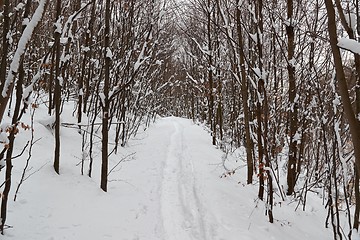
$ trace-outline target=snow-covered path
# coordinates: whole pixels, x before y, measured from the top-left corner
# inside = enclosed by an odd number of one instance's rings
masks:
[[[322,228],[325,211],[319,212],[315,210],[309,213],[295,213],[292,206],[286,206],[276,209],[276,218],[277,224],[269,224],[265,214],[265,204],[257,201],[257,186],[245,186],[246,176],[245,168],[239,170],[236,176],[220,177],[224,171],[222,164],[224,153],[215,147],[211,145],[211,137],[203,128],[185,119],[170,117],[159,120],[153,128],[149,129],[148,138],[143,140],[147,143],[143,146],[145,153],[152,153],[151,157],[160,164],[160,176],[157,180],[158,187],[160,215],[157,229],[162,229],[156,239],[169,240],[235,240],[239,239],[246,240],[275,239],[329,239],[331,232]],[[229,157],[228,167],[245,165],[233,158]]]
[[[161,207],[162,219],[165,233],[163,239],[170,240],[207,239],[204,220],[205,218],[202,212],[201,202],[198,197],[198,191],[196,186],[193,160],[187,146],[187,144],[184,140],[184,126],[175,120],[173,123],[174,130],[170,138],[170,142],[164,164],[161,194]]]
[[[116,166],[109,175],[108,194],[99,189],[100,161],[95,161],[94,170],[92,178],[80,175],[79,154],[81,139],[76,130],[62,128],[62,146],[61,175],[55,174],[52,168],[52,134],[40,124],[35,125],[36,139],[41,137],[34,149],[30,169],[33,174],[24,184],[19,193],[17,202],[9,202],[9,215],[7,223],[12,227],[6,231],[4,239],[49,240],[67,239],[72,240],[100,240],[104,239],[115,240],[230,240],[291,239],[295,240],[312,239],[331,239],[331,232],[322,228],[326,212],[321,204],[310,206],[310,212],[294,212],[294,207],[284,203],[274,208],[275,224],[269,224],[265,215],[264,203],[257,200],[257,186],[247,186],[245,168],[240,168],[235,175],[220,178],[224,172],[222,164],[223,152],[211,145],[211,138],[202,126],[198,126],[189,120],[172,117],[160,119],[146,131],[139,131],[138,135],[130,141],[126,148],[121,148],[118,155],[112,155],[109,160],[109,169]],[[14,186],[19,178],[24,160],[18,159],[14,164]],[[246,165],[240,160],[230,157],[226,163],[230,168]],[[127,159],[119,165],[119,161],[123,158]],[[100,154],[100,148],[94,149]]]

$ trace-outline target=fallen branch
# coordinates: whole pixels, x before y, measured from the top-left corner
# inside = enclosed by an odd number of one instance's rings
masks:
[[[93,126],[97,125],[100,126],[103,124],[101,123],[95,123],[89,124],[73,123],[61,123],[61,126],[66,127],[71,127],[75,126],[80,127],[86,127]],[[125,122],[121,121],[123,122],[117,122],[109,123],[112,125],[116,125],[125,124]]]

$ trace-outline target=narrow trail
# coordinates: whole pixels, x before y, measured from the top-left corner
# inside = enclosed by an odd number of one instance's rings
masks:
[[[184,140],[184,126],[180,123],[175,121],[169,122],[174,129],[171,135],[164,164],[161,191],[161,210],[164,232],[164,240],[206,240],[208,239],[204,214],[202,210],[201,202],[198,196],[193,160],[188,148],[187,144]]]

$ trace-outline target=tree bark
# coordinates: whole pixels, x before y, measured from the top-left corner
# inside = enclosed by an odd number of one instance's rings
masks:
[[[105,192],[107,192],[108,166],[108,134],[109,112],[109,98],[110,76],[110,68],[111,60],[107,53],[110,49],[109,50],[110,44],[110,17],[111,19],[110,10],[110,0],[106,0],[105,15],[105,38],[104,55],[105,59],[104,80],[103,92],[104,96],[102,109],[103,113],[102,122],[102,156],[101,179],[101,189]]]
[[[298,126],[297,121],[297,113],[298,109],[297,104],[295,101],[296,95],[296,83],[294,61],[295,39],[294,29],[293,8],[293,0],[287,0],[287,16],[288,26],[287,24],[286,29],[288,40],[288,63],[287,70],[288,68],[289,88],[289,105],[290,105],[288,113],[289,121],[289,133],[290,137],[289,150],[289,156],[287,170],[287,184],[288,186],[286,195],[290,195],[293,194],[296,181],[296,176],[297,140],[293,138],[296,135]]]
[[[208,120],[210,124],[212,133],[212,144],[216,146],[216,125],[214,119],[214,94],[213,87],[214,89],[213,74],[213,58],[211,32],[212,31],[211,24],[211,12],[210,10],[211,0],[208,0],[207,3],[207,34],[208,54],[208,71],[209,91],[208,116]]]
[[[258,148],[259,170],[259,188],[258,195],[259,199],[264,200],[264,176],[265,172],[264,168],[265,166],[264,155],[265,151],[264,144],[265,139],[263,139],[264,134],[263,133],[263,122],[265,91],[265,84],[263,64],[263,48],[262,44],[263,26],[263,17],[262,13],[263,7],[263,0],[257,0],[256,7],[257,24],[256,28],[257,38],[257,49],[258,57],[257,55],[259,72],[260,76],[255,76],[258,78],[257,87],[256,91],[257,91],[256,115],[257,121],[257,138]]]
[[[2,49],[2,55],[0,69],[0,92],[1,93],[4,87],[5,82],[6,78],[6,72],[8,60],[9,43],[7,37],[10,30],[10,26],[9,5],[9,0],[4,0],[3,5],[3,18],[4,18],[3,22]],[[9,96],[3,97],[0,93],[0,123],[1,122],[3,118],[4,114],[9,98]]]
[[[61,125],[60,121],[61,95],[60,74],[61,74],[60,63],[61,51],[60,53],[61,48],[60,41],[61,33],[57,30],[56,29],[54,34],[55,42],[55,53],[54,51],[55,57],[55,90],[54,94],[55,114],[55,143],[54,160],[54,164],[53,164],[55,172],[60,175],[60,125]],[[61,0],[57,0],[56,11],[56,21],[59,25],[60,24],[59,17],[60,19],[61,11]]]
[[[253,176],[254,170],[252,154],[253,147],[253,143],[251,138],[250,125],[250,117],[248,101],[248,88],[246,71],[245,66],[245,55],[243,47],[243,38],[241,24],[241,12],[239,8],[237,8],[236,13],[237,30],[238,38],[238,46],[240,46],[239,59],[240,69],[237,70],[240,71],[241,79],[241,89],[242,103],[244,115],[245,138],[246,146],[247,168],[247,184],[251,184],[253,181]]]

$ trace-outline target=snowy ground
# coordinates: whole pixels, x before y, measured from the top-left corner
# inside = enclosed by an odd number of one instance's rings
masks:
[[[201,127],[188,120],[171,117],[159,120],[145,132],[141,131],[135,138],[131,140],[126,148],[121,148],[117,156],[112,156],[110,160],[110,169],[114,166],[125,156],[132,155],[110,173],[108,193],[102,192],[99,187],[99,161],[95,165],[93,178],[80,175],[80,154],[81,138],[75,129],[62,128],[62,152],[60,177],[52,169],[53,137],[51,131],[38,122],[35,126],[36,139],[42,137],[35,146],[29,174],[33,174],[24,182],[16,202],[10,200],[7,224],[11,226],[2,239],[35,240],[85,239],[90,240],[112,239],[117,240],[225,240],[290,239],[297,240],[312,239],[323,240],[332,238],[332,230],[324,228],[326,210],[317,197],[310,199],[307,212],[293,210],[296,205],[285,202],[276,205],[274,210],[275,224],[268,223],[264,208],[264,203],[257,200],[257,186],[246,186],[244,167],[234,175],[224,178],[219,178],[224,172],[221,159],[224,153],[212,146],[209,134]],[[13,187],[13,191],[18,182],[26,156],[15,160]],[[65,121],[71,121],[70,117],[65,117]],[[230,159],[229,163],[235,163],[235,159]],[[18,144],[26,141],[18,139]],[[39,119],[46,117],[40,114]],[[98,153],[97,162],[101,158]],[[240,161],[236,165],[244,165]]]

